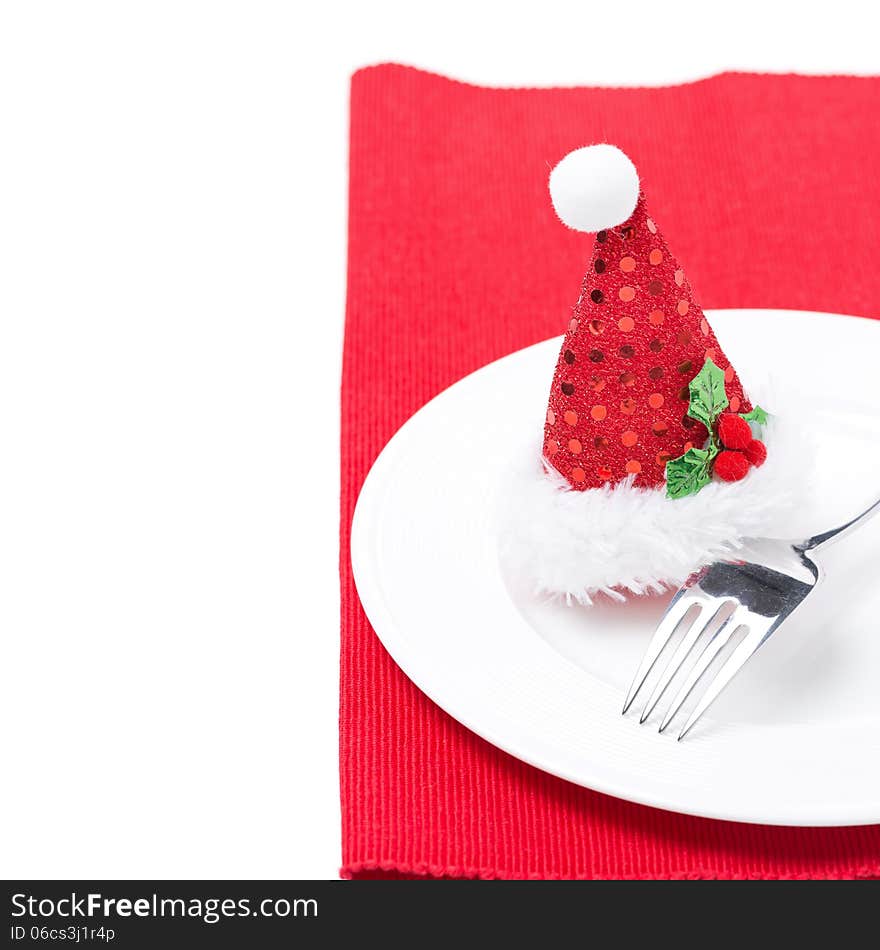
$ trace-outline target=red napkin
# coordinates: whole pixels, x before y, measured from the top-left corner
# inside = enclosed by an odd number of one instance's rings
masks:
[[[392,64],[359,71],[351,84],[349,277],[342,393],[342,482],[341,519],[342,628],[340,739],[344,877],[622,878],[811,878],[880,876],[880,826],[844,829],[791,829],[698,819],[628,803],[553,778],[499,751],[451,719],[416,688],[386,654],[364,616],[351,578],[349,542],[353,506],[369,466],[398,427],[436,393],[491,360],[561,332],[579,289],[591,242],[558,224],[545,186],[550,166],[572,148],[605,139],[625,149],[638,167],[655,216],[705,308],[756,307],[806,309],[880,317],[880,79],[726,74],[692,84],[663,88],[485,89]]]

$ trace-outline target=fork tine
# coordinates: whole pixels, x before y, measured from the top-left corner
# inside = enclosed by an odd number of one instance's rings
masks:
[[[761,625],[752,629],[729,657],[705,691],[697,705],[692,712],[678,737],[680,741],[691,729],[723,690],[730,681],[762,644],[774,627],[774,623],[769,626]]]
[[[728,603],[723,601],[713,611],[711,605],[698,616],[679,644],[673,656],[667,664],[646,703],[640,718],[640,724],[646,721],[686,660],[700,636],[704,633]]]
[[[742,625],[740,621],[745,611],[741,608],[737,608],[721,625],[706,645],[689,672],[684,682],[668,707],[658,731],[662,733],[667,727],[691,693],[705,672],[736,630]]]
[[[622,711],[622,715],[627,712],[658,658],[691,607],[698,605],[702,608],[703,602],[684,588],[676,594],[660,622],[644,655],[630,687]]]

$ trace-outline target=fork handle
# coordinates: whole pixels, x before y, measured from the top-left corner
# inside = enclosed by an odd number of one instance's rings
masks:
[[[800,550],[805,551],[813,550],[837,540],[849,534],[880,511],[880,497],[870,507],[845,524],[815,536],[809,539],[799,546]]]

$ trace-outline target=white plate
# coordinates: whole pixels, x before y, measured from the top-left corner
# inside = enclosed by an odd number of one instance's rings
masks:
[[[762,648],[684,743],[620,714],[625,690],[668,598],[583,608],[544,603],[511,588],[499,559],[493,524],[493,500],[512,453],[537,446],[560,340],[549,340],[488,365],[440,394],[402,427],[378,458],[365,483],[355,512],[351,554],[358,591],[373,627],[395,661],[428,696],[470,729],[518,758],[565,779],[622,798],[684,813],[750,822],[792,825],[842,825],[880,823],[880,519],[828,551],[823,560],[829,575],[804,608]],[[803,513],[805,535],[832,527],[868,505],[880,490],[880,364],[880,324],[851,317],[780,311],[723,311],[711,314],[713,325],[744,379],[774,376],[778,386],[798,391],[803,412],[815,422],[820,444],[815,507]]]

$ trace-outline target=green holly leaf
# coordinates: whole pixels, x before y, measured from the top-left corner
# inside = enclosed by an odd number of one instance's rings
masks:
[[[692,379],[689,385],[690,401],[688,412],[689,416],[703,423],[711,432],[716,419],[730,404],[725,390],[724,373],[711,359],[707,359],[699,373]]]
[[[674,499],[680,498],[699,492],[711,479],[711,464],[718,452],[717,446],[711,445],[705,449],[690,448],[684,455],[668,461],[666,465],[667,491],[667,497]]]
[[[750,412],[746,413],[740,414],[741,418],[748,422],[754,422],[762,426],[767,423],[768,413],[759,406],[756,405]]]

